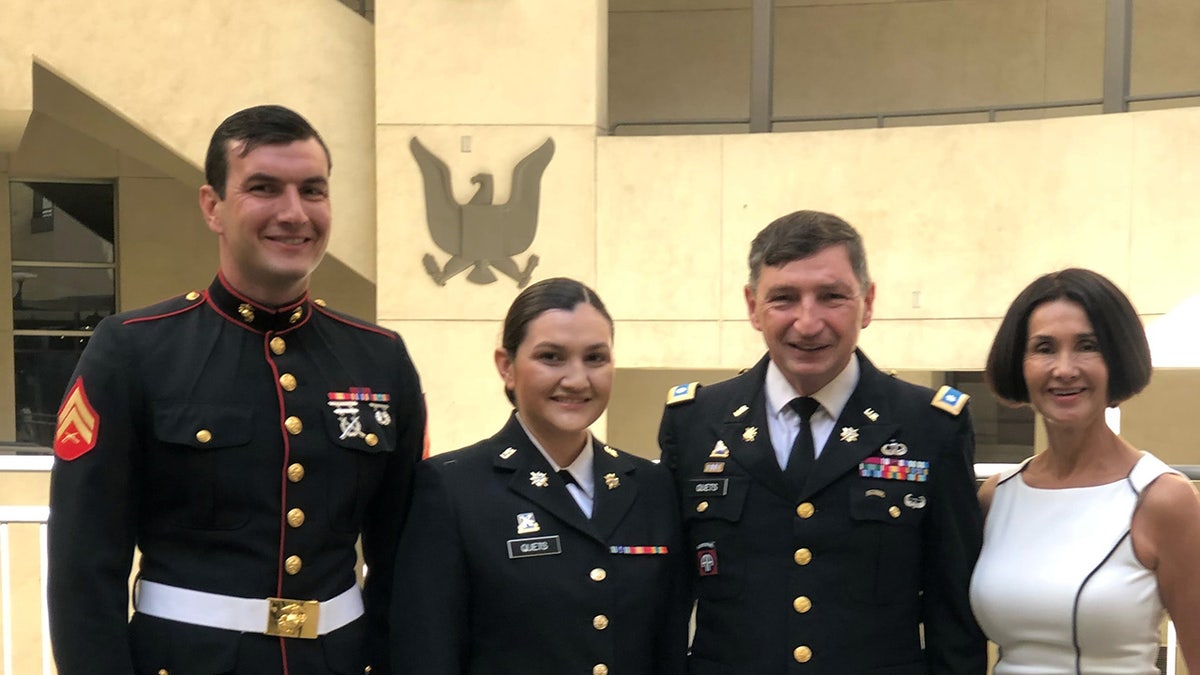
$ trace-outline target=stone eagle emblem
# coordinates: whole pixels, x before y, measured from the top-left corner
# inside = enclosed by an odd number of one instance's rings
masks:
[[[428,228],[434,243],[451,257],[442,268],[432,254],[425,254],[422,261],[428,274],[440,285],[445,285],[447,280],[469,268],[468,280],[477,284],[488,284],[498,279],[488,267],[494,268],[517,282],[518,289],[527,285],[539,260],[538,255],[529,255],[523,270],[511,257],[528,250],[536,234],[541,178],[554,153],[555,145],[551,137],[514,167],[510,199],[505,204],[493,204],[493,176],[489,173],[476,174],[470,181],[479,187],[467,204],[460,204],[453,198],[449,168],[414,137],[409,147],[423,175]]]

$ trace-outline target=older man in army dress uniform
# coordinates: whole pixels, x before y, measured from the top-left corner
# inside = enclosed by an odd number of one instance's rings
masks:
[[[237,112],[218,127],[210,143],[200,203],[207,224],[219,237],[220,270],[210,287],[101,321],[76,370],[60,410],[51,487],[49,606],[53,648],[60,675],[200,674],[309,675],[386,672],[387,616],[394,552],[407,506],[412,469],[421,456],[424,410],[416,372],[398,334],[339,314],[308,295],[309,278],[324,254],[330,230],[329,153],[316,131],[299,115],[274,105]],[[142,552],[132,620],[128,616],[130,566],[135,545]],[[356,541],[360,539],[368,572],[362,591],[356,581]]]
[[[689,668],[691,675],[976,675],[985,671],[985,643],[968,606],[968,585],[981,542],[982,521],[973,490],[973,435],[964,395],[946,386],[938,393],[882,375],[856,347],[858,332],[870,323],[874,294],[859,233],[838,217],[804,210],[779,219],[760,232],[750,248],[750,282],[745,292],[751,323],[763,334],[768,354],[748,372],[707,388],[688,383],[671,389],[659,434],[664,461],[676,476],[694,568],[698,605]]]

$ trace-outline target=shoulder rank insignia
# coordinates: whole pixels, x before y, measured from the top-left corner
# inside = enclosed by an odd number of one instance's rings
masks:
[[[692,382],[690,383],[680,384],[670,388],[667,395],[666,404],[669,406],[693,400],[699,387],[701,386],[699,382]]]
[[[960,414],[962,410],[970,399],[970,396],[947,385],[943,385],[936,393],[931,403],[932,406],[946,411],[954,415]]]
[[[61,406],[58,414],[54,445],[55,455],[62,460],[69,461],[76,459],[94,448],[96,444],[100,417],[89,401],[85,390],[82,376],[80,376],[70,389]]]

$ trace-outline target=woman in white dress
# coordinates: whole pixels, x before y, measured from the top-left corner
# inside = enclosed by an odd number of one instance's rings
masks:
[[[1033,407],[1044,419],[1049,446],[1016,469],[988,478],[978,494],[987,518],[983,548],[972,579],[971,602],[980,626],[1001,649],[995,675],[1047,675],[1068,674],[1157,675],[1158,631],[1164,608],[1174,619],[1186,662],[1200,668],[1200,498],[1190,483],[1151,454],[1136,449],[1106,426],[1105,411],[1138,393],[1150,382],[1151,362],[1145,332],[1128,298],[1105,277],[1085,269],[1068,269],[1039,277],[1016,298],[1003,320],[988,357],[987,380],[999,398]]]

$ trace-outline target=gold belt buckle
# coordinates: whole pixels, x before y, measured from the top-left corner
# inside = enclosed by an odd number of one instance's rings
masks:
[[[292,638],[313,639],[318,638],[318,628],[320,607],[318,601],[312,600],[297,600],[281,598],[268,598],[269,606],[269,614],[265,633],[272,636]]]

